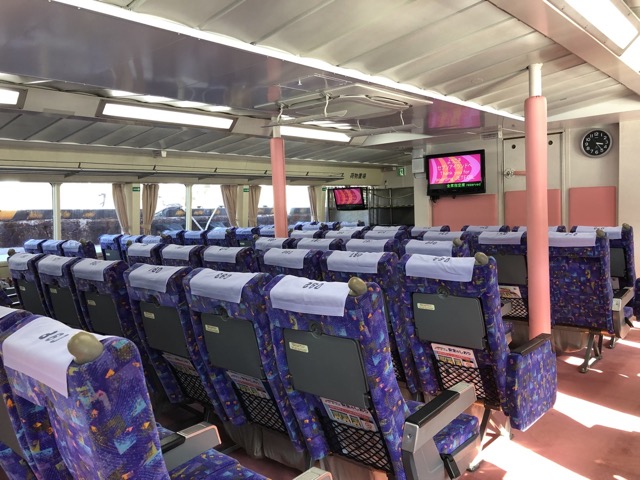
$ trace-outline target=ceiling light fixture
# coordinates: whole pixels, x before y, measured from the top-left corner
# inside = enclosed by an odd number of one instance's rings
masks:
[[[105,116],[137,120],[144,120],[159,123],[165,123],[195,126],[212,128],[229,130],[235,119],[229,118],[217,117],[203,114],[199,114],[139,106],[105,102],[102,106],[101,115]]]
[[[347,143],[352,139],[346,134],[341,132],[300,127],[288,126],[282,126],[279,133],[283,136],[287,136],[330,141]]]
[[[0,104],[5,105],[12,105],[17,106],[20,98],[20,91],[8,89],[0,88]]]

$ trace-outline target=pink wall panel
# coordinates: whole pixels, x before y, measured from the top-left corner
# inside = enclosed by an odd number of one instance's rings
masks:
[[[441,197],[433,207],[433,214],[432,225],[450,225],[451,230],[458,230],[465,225],[496,225],[498,220],[497,207],[497,194],[483,194],[481,195],[460,196],[455,198],[447,197]]]
[[[516,226],[526,226],[526,191],[510,191],[505,193],[505,224],[511,227]],[[548,222],[549,226],[562,225],[561,206],[561,193],[559,189],[547,190],[548,210]]]
[[[591,187],[569,188],[569,223],[568,227],[575,225],[608,226],[615,226],[617,223],[617,198],[616,187]]]

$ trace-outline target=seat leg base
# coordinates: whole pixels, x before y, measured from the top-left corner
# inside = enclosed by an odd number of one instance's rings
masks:
[[[584,361],[579,368],[580,373],[587,373],[588,369],[594,364],[598,361],[602,359],[602,355],[603,335],[597,333],[598,339],[597,343],[595,340],[596,334],[595,332],[589,332],[589,335],[586,350]]]

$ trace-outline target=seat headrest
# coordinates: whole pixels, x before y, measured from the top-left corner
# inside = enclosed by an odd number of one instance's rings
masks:
[[[148,244],[144,243],[134,243],[128,247],[128,256],[131,257],[136,256],[141,257],[150,258],[152,250],[158,247],[158,243],[152,243]]]
[[[347,251],[360,252],[385,252],[385,247],[389,239],[368,239],[351,239],[346,242],[346,247]]]
[[[298,241],[296,246],[296,250],[301,248],[306,249],[329,250],[331,245],[333,241],[331,238],[303,238]]]
[[[72,269],[74,276],[87,280],[100,281],[104,281],[104,270],[117,262],[116,260],[108,261],[92,259],[84,259],[73,265]]]
[[[317,230],[310,230],[306,231],[300,230],[293,230],[290,235],[291,238],[313,238],[316,234]]]
[[[322,228],[322,224],[318,224],[320,223],[316,224],[303,224],[302,226],[302,230],[305,231],[316,231]]]
[[[175,274],[184,268],[176,266],[162,266],[156,265],[140,264],[134,269],[130,271],[128,279],[130,287],[153,290],[159,292],[166,293],[168,281]]]
[[[162,256],[164,259],[183,260],[189,260],[189,255],[193,249],[198,247],[195,245],[178,245],[170,244],[165,247],[162,251]]]
[[[466,230],[468,232],[486,232],[484,231],[491,232],[496,232],[500,231],[501,226],[487,226],[469,225]]]
[[[259,273],[231,272],[224,272],[208,269],[203,269],[189,280],[192,295],[199,296],[235,303],[240,303],[244,286],[252,280]]]
[[[555,232],[549,232],[549,247],[592,247],[596,245],[596,239],[597,235],[595,230],[590,232],[573,233]]]
[[[396,232],[403,228],[402,226],[375,226],[373,229],[373,231],[392,231]]]
[[[469,282],[473,279],[473,275],[475,260],[473,257],[450,257],[426,255],[415,254],[410,257],[406,263],[406,276],[426,278],[449,281]]]
[[[390,239],[395,238],[398,233],[398,230],[372,230],[365,233],[364,236],[365,239]]]
[[[512,232],[505,232],[485,231],[480,234],[478,238],[480,244],[487,244],[510,245],[519,245],[524,234],[524,231]]]
[[[192,239],[200,239],[202,234],[202,231],[186,231],[184,235],[185,238]]]
[[[274,308],[301,313],[343,317],[346,301],[350,289],[347,283],[314,281],[304,278],[287,275],[280,280],[270,291],[271,306]]]
[[[62,323],[47,317],[38,317],[7,337],[2,345],[3,360],[5,367],[15,370],[43,383],[68,399],[67,371],[74,358],[67,348],[68,341],[77,333],[84,331],[71,328]],[[109,338],[86,332],[90,335],[94,335],[98,340]]]
[[[64,243],[63,243],[62,247],[64,251],[75,251],[79,250],[82,246],[82,243],[78,241],[74,240],[69,240]]]
[[[204,261],[211,262],[234,263],[236,262],[237,255],[239,251],[247,247],[229,247],[211,246],[204,250],[203,257]]]
[[[325,234],[325,238],[351,238],[353,234],[360,230],[358,229],[342,229],[340,230],[333,230],[329,231]]]
[[[20,253],[16,253],[8,258],[8,266],[10,270],[23,271],[28,270],[28,264],[30,260],[39,256],[41,254]]]
[[[300,269],[304,267],[304,259],[310,251],[309,249],[275,249],[271,248],[264,255],[264,263],[267,265],[288,268]]]
[[[604,231],[607,235],[610,240],[620,240],[622,237],[622,232],[623,226],[605,227],[579,226],[577,226],[575,230],[579,233],[591,232],[595,231],[599,229]]]
[[[453,242],[450,240],[428,240],[424,241],[416,240],[410,240],[405,246],[405,254],[422,254],[438,256],[444,256],[451,257],[453,250]]]
[[[12,308],[1,306],[0,307],[0,319],[1,319],[11,314],[18,312],[19,310],[14,309]]]
[[[270,237],[261,237],[256,240],[255,246],[256,250],[266,250],[274,248],[280,249],[283,248],[284,242],[288,240],[288,238]]]
[[[373,252],[341,251],[333,251],[327,258],[327,268],[331,271],[351,273],[378,273],[378,265],[384,253]]]
[[[225,239],[227,234],[227,228],[225,227],[215,227],[214,229],[210,230],[207,234],[207,238],[210,239]]]
[[[453,240],[457,238],[461,238],[465,232],[461,231],[450,231],[446,232],[436,231],[426,231],[423,236],[423,240]]]
[[[56,255],[49,255],[44,258],[38,262],[38,272],[41,273],[53,276],[58,277],[62,276],[62,269],[64,265],[75,260],[75,257],[63,257]]]

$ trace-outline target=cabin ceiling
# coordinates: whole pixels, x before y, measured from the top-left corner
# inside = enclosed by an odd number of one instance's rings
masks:
[[[270,120],[282,114],[295,118],[328,114],[331,120],[346,124],[351,132],[372,130],[371,134],[354,136],[349,144],[286,138],[286,158],[304,161],[332,161],[346,164],[407,165],[413,149],[440,143],[452,143],[486,135],[522,135],[523,107],[529,88],[527,66],[543,62],[543,92],[547,99],[550,124],[557,128],[640,115],[640,77],[607,48],[541,0],[268,0],[102,0],[1,0],[0,5],[0,85],[22,87],[28,92],[22,109],[0,109],[0,138],[29,144],[43,142],[109,148],[129,148],[269,159]],[[101,101],[111,98],[127,102],[144,102],[201,113],[217,106],[230,107],[224,114],[238,119],[230,131],[109,119],[97,115]],[[640,0],[626,0],[632,12],[639,13]]]

